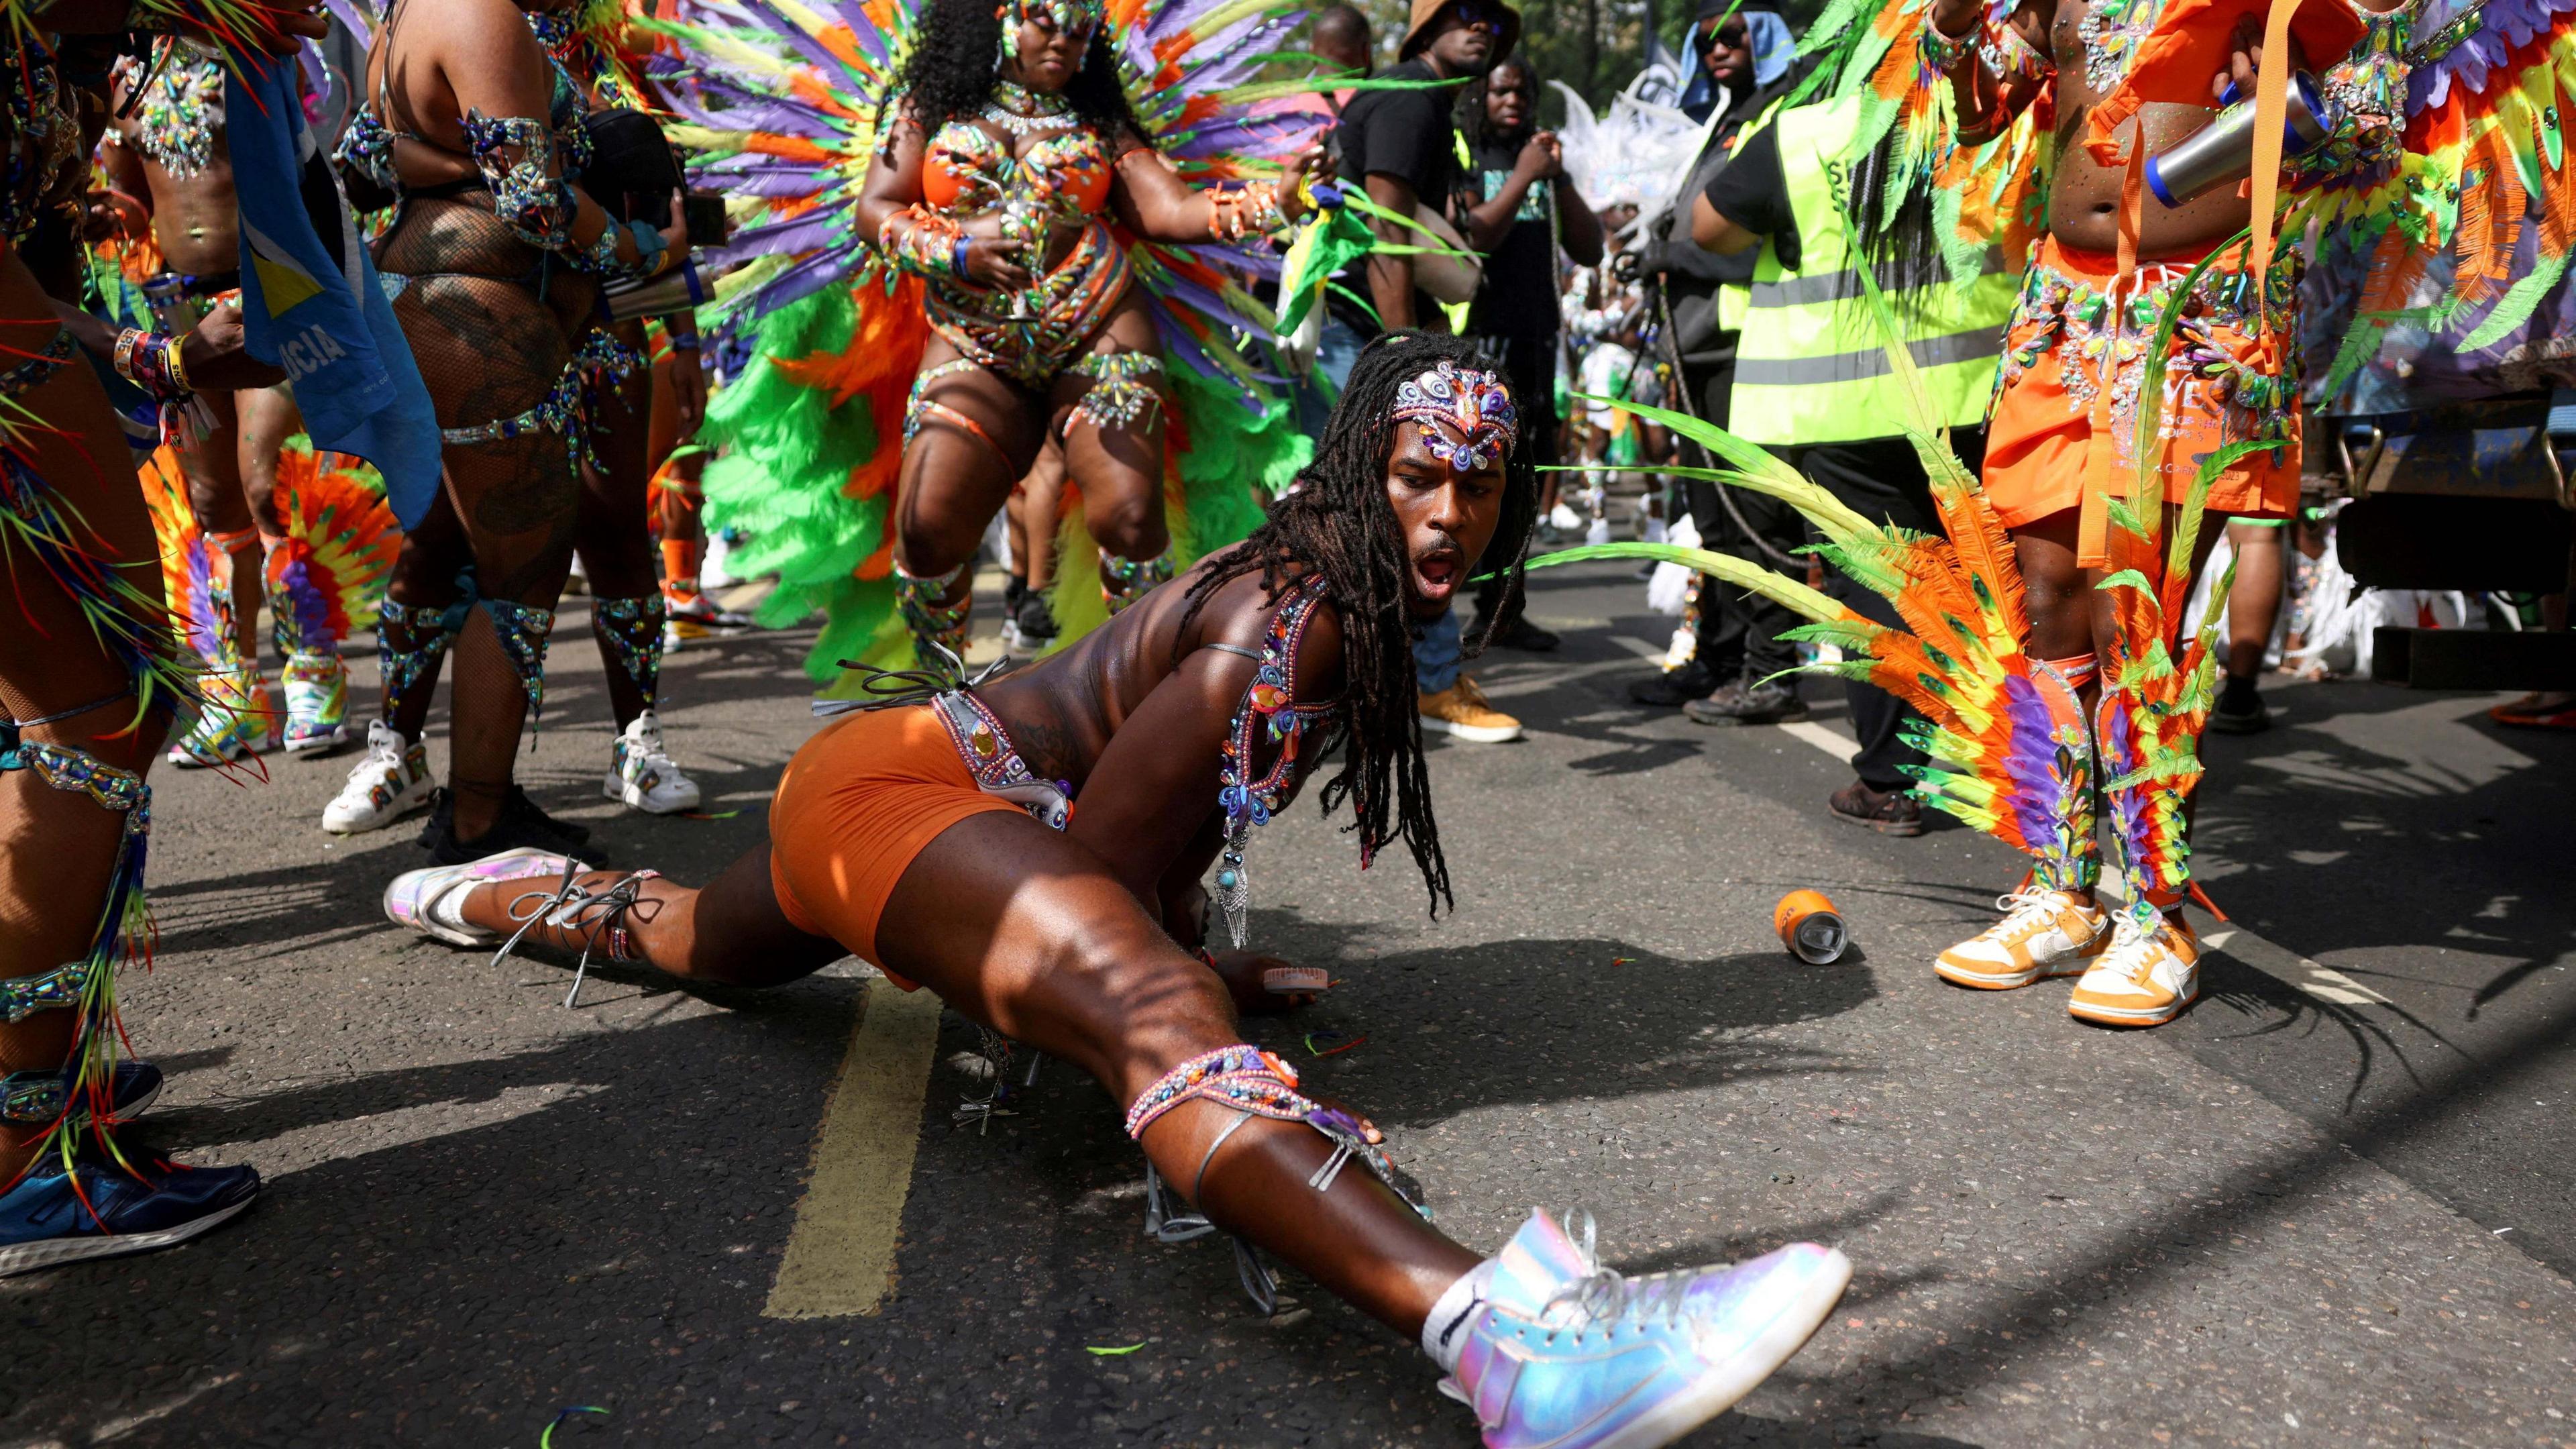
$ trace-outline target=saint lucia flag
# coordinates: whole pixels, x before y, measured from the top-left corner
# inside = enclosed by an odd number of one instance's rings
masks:
[[[441,476],[441,439],[432,404],[335,178],[304,119],[292,58],[237,58],[226,80],[226,127],[239,203],[244,324],[249,353],[285,370],[315,446],[364,458],[384,475],[393,512],[406,529],[417,525],[436,496]]]

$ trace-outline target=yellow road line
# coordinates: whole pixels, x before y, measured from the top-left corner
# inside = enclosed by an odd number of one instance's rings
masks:
[[[765,1317],[792,1319],[861,1315],[875,1313],[893,1284],[902,1211],[908,1192],[942,1005],[930,992],[903,992],[881,978],[869,981],[856,1026],[818,1128],[809,1181],[765,1308]]]

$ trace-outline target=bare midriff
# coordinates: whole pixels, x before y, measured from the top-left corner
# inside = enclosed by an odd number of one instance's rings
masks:
[[[2049,196],[2048,229],[2061,245],[2096,252],[2116,251],[2124,168],[2099,164],[2082,144],[2089,112],[2107,93],[2094,90],[2086,76],[2085,49],[2077,27],[2093,7],[2084,0],[2060,0],[2048,29],[2046,50],[2056,62],[2057,152]],[[2233,235],[2249,223],[2252,208],[2233,188],[2220,187],[2171,209],[2144,193],[2137,254],[2149,259],[2194,251]],[[2142,106],[2135,126],[2143,132],[2145,155],[2153,156],[2205,127],[2219,112],[2214,108],[2152,101]]]

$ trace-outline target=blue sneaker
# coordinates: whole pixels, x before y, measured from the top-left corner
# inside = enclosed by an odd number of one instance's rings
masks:
[[[62,1113],[69,1084],[63,1071],[31,1071],[0,1076],[0,1121],[40,1125],[49,1123]],[[141,1117],[155,1101],[165,1085],[162,1071],[146,1061],[125,1061],[115,1065],[111,1095],[115,1119],[121,1123]],[[74,1109],[73,1125],[83,1125],[90,1119],[86,1104]]]
[[[1668,1444],[1731,1406],[1800,1349],[1831,1311],[1850,1279],[1850,1262],[1839,1251],[1801,1242],[1743,1264],[1630,1278],[1597,1264],[1588,1217],[1582,1245],[1545,1214],[1535,1212],[1497,1259],[1453,1374],[1440,1388],[1475,1409],[1487,1449],[1645,1449]]]
[[[261,1186],[258,1172],[251,1167],[187,1168],[154,1162],[139,1179],[113,1163],[97,1160],[84,1148],[70,1173],[42,1170],[59,1164],[45,1162],[0,1197],[0,1277],[91,1259],[151,1251],[184,1242],[249,1209]]]

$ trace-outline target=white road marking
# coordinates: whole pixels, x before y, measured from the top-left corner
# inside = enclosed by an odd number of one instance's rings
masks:
[[[904,992],[882,978],[868,982],[863,1008],[818,1128],[811,1174],[763,1314],[774,1319],[865,1315],[876,1311],[893,1283],[900,1228],[920,1131],[920,1117],[940,1019],[941,1002],[928,991]]]
[[[1815,721],[1792,721],[1777,726],[1784,732],[1821,750],[1841,763],[1849,764],[1858,751],[1857,742],[1851,737]]]

